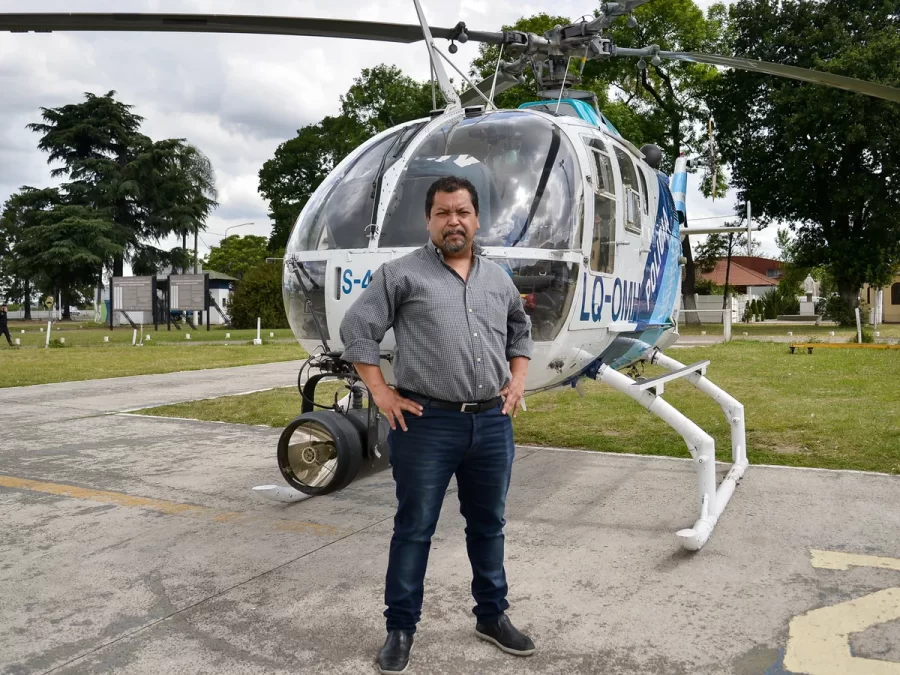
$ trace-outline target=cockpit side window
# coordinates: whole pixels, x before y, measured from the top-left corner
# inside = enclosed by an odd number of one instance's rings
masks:
[[[649,214],[649,207],[650,195],[648,191],[644,172],[638,165],[637,172],[640,183],[644,215]]]
[[[625,195],[626,216],[625,221],[625,229],[636,234],[640,234],[642,221],[641,212],[645,211],[642,205],[642,196],[635,166],[633,160],[630,155],[618,146],[613,146],[620,167]],[[646,194],[646,185],[643,192]]]
[[[316,191],[295,228],[287,247],[287,253],[325,249],[335,249],[368,248],[367,227],[372,223],[380,177],[397,158],[396,147],[405,143],[413,132],[407,127],[390,134],[363,148],[342,173],[331,175]]]
[[[601,142],[590,139],[584,139],[592,162],[590,162],[594,195],[594,214],[593,233],[590,257],[590,269],[605,274],[613,274],[615,260],[616,204],[614,175],[610,158]]]

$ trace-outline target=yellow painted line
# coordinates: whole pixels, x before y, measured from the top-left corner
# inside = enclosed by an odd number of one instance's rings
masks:
[[[900,618],[900,588],[889,588],[850,601],[815,610],[791,620],[784,665],[787,670],[812,675],[900,675],[900,663],[851,656],[849,644],[849,636],[873,626],[895,620]]]
[[[900,588],[888,588],[845,602],[813,610],[791,620],[784,664],[786,670],[813,675],[900,675],[900,663],[852,656],[849,644],[850,635],[881,624],[900,619]],[[850,566],[860,566],[900,571],[900,559],[816,550],[811,550],[811,566],[821,569],[848,570]]]
[[[120,493],[39,481],[9,476],[0,475],[0,487],[24,490],[93,501],[131,508],[147,509],[171,515],[177,515],[204,519],[219,523],[256,524],[262,522],[276,530],[280,531],[309,533],[320,536],[338,536],[350,533],[346,530],[314,522],[254,517],[239,513],[220,510],[196,505],[136,496]]]
[[[847,553],[816,550],[811,550],[811,563],[813,567],[821,569],[847,570],[852,566],[878,568],[900,571],[900,559]]]

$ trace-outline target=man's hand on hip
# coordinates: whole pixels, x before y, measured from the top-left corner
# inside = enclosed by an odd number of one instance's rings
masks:
[[[396,430],[398,423],[403,431],[408,431],[403,414],[405,411],[421,417],[423,406],[416,402],[403,397],[395,390],[386,385],[372,390],[372,395],[374,402],[387,418],[392,430]]]

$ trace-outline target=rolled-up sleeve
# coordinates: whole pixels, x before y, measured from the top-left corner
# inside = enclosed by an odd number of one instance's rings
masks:
[[[386,332],[393,325],[396,306],[397,285],[390,271],[383,266],[373,273],[370,283],[357,300],[350,306],[341,323],[339,333],[344,349],[342,359],[352,363],[363,363],[373,365],[380,365],[380,344]]]
[[[524,303],[515,286],[510,282],[510,299],[507,322],[507,333],[506,356],[508,361],[513,358],[522,356],[530,359],[533,349],[533,342],[531,336],[531,321],[524,309]]]

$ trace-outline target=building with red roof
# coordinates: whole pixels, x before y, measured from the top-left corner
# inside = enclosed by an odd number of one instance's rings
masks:
[[[728,276],[728,283],[738,293],[755,297],[759,297],[773,287],[777,286],[784,272],[782,262],[777,260],[753,256],[732,256],[730,270]],[[719,286],[724,286],[726,281],[726,274],[727,258],[718,259],[715,269],[708,273],[701,273],[700,278],[711,281]]]

